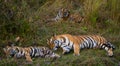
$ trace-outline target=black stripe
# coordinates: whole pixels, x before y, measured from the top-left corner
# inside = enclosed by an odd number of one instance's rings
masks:
[[[91,41],[92,45],[91,43],[92,47],[93,49],[94,42],[91,40],[92,36],[91,39],[88,35],[88,39]],[[93,40],[94,40],[94,39],[93,38]]]
[[[71,50],[68,46],[67,49]]]
[[[86,42],[87,40],[88,41],[86,37],[84,37],[84,38],[86,41],[84,41],[86,43],[87,47],[85,48],[89,48],[89,43],[88,45],[89,41],[88,43]]]
[[[35,57],[36,52],[37,54],[37,50],[34,46],[34,53],[33,57]]]
[[[20,52],[19,48],[17,47],[15,50],[15,51]]]
[[[38,52],[40,57],[40,52],[41,54],[40,49],[40,48],[38,46]]]
[[[109,42],[106,43],[110,44],[111,48],[114,49],[115,49],[115,46]]]
[[[73,46],[74,42],[72,45],[72,48],[75,48]]]
[[[63,43],[66,43],[66,41],[65,37],[60,37],[63,39]]]
[[[68,41],[68,46],[70,46],[70,40],[68,40],[69,42]]]
[[[50,54],[50,52],[51,51],[47,50],[47,54]]]
[[[83,41],[83,45],[85,42],[86,45],[86,43],[83,38],[85,37],[82,38],[82,37],[79,36],[79,39],[80,37]],[[84,46],[84,48],[87,48],[85,45]]]
[[[88,42],[89,47],[87,48],[90,48],[91,44],[89,41],[89,39],[86,35],[86,38]]]
[[[105,49],[105,47],[107,47],[109,51],[110,48],[106,45],[108,44],[104,44],[100,47],[105,46],[103,49]]]
[[[62,47],[67,47],[69,45],[66,45]]]
[[[21,56],[23,52],[24,51],[21,51]]]
[[[36,48],[37,52],[35,52],[39,54],[37,56],[41,55],[39,53],[39,48],[38,47]]]
[[[45,52],[44,48],[41,48],[41,51],[44,55],[45,53]]]
[[[33,50],[34,49],[30,48],[31,49],[30,56],[32,57]]]
[[[91,38],[95,41],[93,43],[97,44],[95,45],[98,46],[99,46],[98,41],[96,41],[93,37],[92,35]]]
[[[44,57],[45,51],[43,47],[42,48],[38,48],[40,49],[39,54],[40,52],[41,57]],[[43,55],[41,55],[42,52]]]
[[[85,47],[84,43],[82,43],[84,47],[85,49]]]
[[[105,50],[105,44],[103,44],[99,47],[102,48],[103,48],[103,45]]]

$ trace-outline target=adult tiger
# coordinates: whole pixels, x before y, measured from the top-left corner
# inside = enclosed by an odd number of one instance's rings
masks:
[[[26,60],[31,62],[33,60],[30,58],[35,57],[42,57],[49,58],[47,57],[53,58],[57,58],[61,57],[57,54],[51,51],[49,48],[45,47],[31,47],[33,46],[29,47],[26,47],[22,48],[24,47],[12,46],[7,46],[4,48],[3,49],[7,57],[10,56],[10,57],[19,58],[26,58]]]
[[[52,47],[53,50],[57,50],[57,48],[61,47],[63,49],[63,53],[61,54],[64,54],[69,52],[71,52],[69,51],[73,49],[74,51],[74,55],[79,55],[80,49],[87,48],[101,48],[106,50],[108,54],[108,56],[113,56],[113,50],[115,47],[108,41],[103,37],[98,35],[87,35],[75,36],[68,34],[63,34],[61,35],[57,35],[56,37],[56,35],[50,38],[52,39],[48,40],[47,41],[47,42],[51,49]]]

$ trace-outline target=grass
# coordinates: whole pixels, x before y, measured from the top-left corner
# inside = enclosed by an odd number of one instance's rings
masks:
[[[56,66],[56,64],[59,66],[80,66],[78,65],[82,66],[80,65],[85,66],[97,66],[95,65],[100,66],[118,66],[119,61],[116,55],[116,52],[114,57],[107,57],[105,53],[106,53],[105,51],[101,50],[95,50],[89,49],[91,50],[85,49],[83,51],[82,49],[80,56],[73,56],[73,52],[72,52],[69,54],[63,55],[61,58],[54,60],[46,58],[45,59],[43,58],[33,58],[34,62],[33,60],[33,63],[26,62],[25,59],[19,59],[16,61],[13,59],[5,59],[1,61],[0,60],[0,65],[8,66],[6,65],[15,66],[19,65],[22,66],[20,65],[28,66],[28,65],[32,66],[36,65],[40,66],[38,65],[43,66]],[[120,49],[116,49],[119,50],[120,50]]]
[[[0,0],[0,6],[1,4],[0,11],[0,23],[1,21],[0,28],[0,51],[1,49],[0,56],[0,66],[36,66],[57,66],[55,65],[62,66],[116,66],[120,65],[120,56],[119,58],[120,52],[120,44],[119,46],[120,40],[119,42],[120,36],[120,27],[119,29],[120,23],[119,24],[120,18],[120,3],[119,5],[120,1],[118,0],[108,0],[110,1],[104,0],[61,0],[63,1],[57,0],[40,0],[32,1],[34,0],[28,1],[20,1],[22,2],[15,0],[6,2],[8,1],[6,0]],[[92,35],[96,34],[104,36],[105,38],[116,46],[116,48],[114,52],[114,57],[111,57],[113,58],[107,56],[105,51],[104,50],[84,49],[80,52],[80,56],[73,56],[73,52],[72,52],[69,54],[64,55],[60,58],[55,60],[50,59],[38,58],[33,58],[33,63],[29,63],[24,60],[26,59],[20,59],[16,60],[12,58],[5,58],[5,56],[2,50],[3,47],[6,46],[7,42],[10,41],[14,41],[14,40],[16,36],[20,36],[22,39],[21,44],[17,44],[20,46],[33,46],[33,42],[37,42],[38,44],[36,45],[41,46],[48,46],[46,43],[46,39],[48,39],[54,34],[58,34],[56,35],[63,34],[65,33],[68,33],[74,35],[85,35],[85,34],[89,35],[93,34]],[[56,16],[56,14],[59,8],[60,8],[64,7],[70,9],[71,14],[76,12],[79,13],[85,17],[85,21],[81,23],[76,23],[67,21],[63,21],[55,23],[56,22],[46,23],[46,19],[48,18],[48,19]],[[55,52],[61,54],[62,52],[63,51],[59,50]]]

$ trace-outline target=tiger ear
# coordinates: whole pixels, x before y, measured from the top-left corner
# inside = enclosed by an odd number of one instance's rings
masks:
[[[15,38],[15,42],[19,42],[21,38],[19,36]]]
[[[47,43],[49,46],[49,39],[47,39]]]
[[[3,50],[6,54],[6,48],[3,48]]]
[[[47,39],[47,42],[49,42],[49,39]]]
[[[64,8],[61,8],[61,11],[64,11]]]
[[[14,47],[14,44],[11,44],[11,47]]]
[[[53,37],[57,36],[55,35],[57,34],[53,34]]]
[[[14,45],[14,43],[12,42],[8,42],[8,47],[13,47]]]
[[[8,50],[8,48],[11,47],[7,45],[7,46],[3,48],[3,50],[6,54]]]
[[[17,51],[15,52],[19,52],[19,49],[18,48],[14,49]]]

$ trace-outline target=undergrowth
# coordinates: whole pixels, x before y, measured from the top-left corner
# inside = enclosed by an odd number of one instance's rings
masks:
[[[21,1],[15,0],[0,0],[0,48],[0,65],[3,66],[13,66],[22,65],[28,66],[28,65],[32,66],[36,65],[41,66],[57,66],[55,65],[62,66],[110,66],[116,66],[120,65],[120,56],[119,58],[120,52],[120,44],[119,46],[120,40],[119,42],[120,36],[120,27],[119,29],[120,23],[120,0],[34,0],[29,0],[31,1],[23,0],[19,0]],[[71,54],[64,55],[60,58],[55,60],[50,59],[38,58],[33,58],[33,63],[31,63],[25,62],[25,59],[20,59],[16,61],[15,59],[11,58],[5,58],[5,56],[2,50],[4,46],[6,46],[8,41],[13,41],[14,43],[14,39],[18,36],[19,36],[23,39],[22,40],[18,46],[34,46],[34,42],[36,42],[38,47],[39,46],[48,46],[46,42],[53,34],[59,35],[60,34],[63,34],[68,33],[74,35],[86,35],[84,34],[91,35],[95,35],[95,34],[104,36],[106,39],[116,46],[116,48],[114,52],[114,57],[111,58],[106,56],[105,51],[101,50],[97,50],[87,49],[83,50],[80,52],[80,56],[73,56],[73,52],[69,53]],[[67,8],[69,9],[71,13],[76,13],[76,12],[81,15],[84,16],[84,22],[78,23],[71,22],[67,21],[56,22],[46,23],[46,19],[48,19],[52,18],[56,16],[57,12],[60,8]],[[62,53],[61,49],[60,51],[56,52],[60,54]]]

